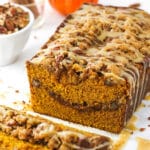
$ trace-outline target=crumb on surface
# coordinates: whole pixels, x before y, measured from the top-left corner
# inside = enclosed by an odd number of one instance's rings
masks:
[[[145,128],[140,128],[139,131],[143,132],[144,130],[145,132]]]
[[[19,90],[15,90],[16,93],[19,93]]]

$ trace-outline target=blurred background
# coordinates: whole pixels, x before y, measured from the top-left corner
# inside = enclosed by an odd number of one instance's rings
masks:
[[[57,25],[64,19],[65,15],[66,15],[72,12],[77,9],[85,2],[98,3],[104,5],[109,5],[124,6],[128,6],[134,4],[139,4],[140,8],[145,10],[150,13],[150,2],[147,0],[0,0],[0,5],[1,3],[10,2],[15,2],[26,6],[31,9],[35,16],[36,20],[34,27],[37,28],[42,26],[43,25],[50,25],[53,29],[53,26]]]

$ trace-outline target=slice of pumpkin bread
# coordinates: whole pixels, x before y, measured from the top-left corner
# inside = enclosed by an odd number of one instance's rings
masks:
[[[98,150],[96,149],[103,150],[111,150],[112,148],[112,142],[110,138],[105,136],[100,135],[86,132],[82,131],[62,125],[63,124],[57,124],[53,122],[43,118],[39,116],[31,115],[27,114],[26,112],[20,111],[15,110],[5,106],[0,106],[0,149],[3,150],[37,150],[80,150],[78,149],[86,150]]]

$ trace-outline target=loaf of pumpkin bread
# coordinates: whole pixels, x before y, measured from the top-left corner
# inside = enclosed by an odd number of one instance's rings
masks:
[[[53,122],[46,119],[43,119],[42,117],[29,114],[15,110],[5,106],[0,106],[0,150],[54,150],[106,150],[111,150],[112,148],[112,142],[110,138],[105,136],[90,133],[82,131],[77,130],[63,125],[61,124],[57,124]]]
[[[150,15],[142,10],[128,7],[120,7],[84,4],[81,8],[74,13],[68,16],[60,25],[54,34],[32,59],[26,62],[31,94],[31,101],[33,109],[37,112],[60,118],[65,120],[117,133],[121,131],[133,113],[139,105],[147,91],[150,90]]]

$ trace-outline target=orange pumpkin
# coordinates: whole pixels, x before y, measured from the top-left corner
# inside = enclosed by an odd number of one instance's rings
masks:
[[[85,0],[86,3],[93,3],[97,4],[98,2],[98,0]]]
[[[64,15],[67,15],[73,12],[79,8],[82,4],[86,2],[89,3],[96,3],[99,1],[97,0],[49,0],[49,2],[53,8],[57,10],[59,12]]]

